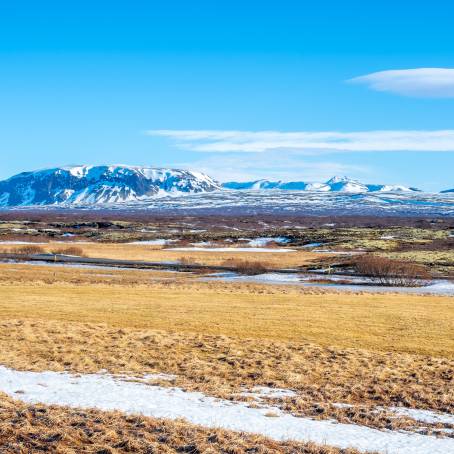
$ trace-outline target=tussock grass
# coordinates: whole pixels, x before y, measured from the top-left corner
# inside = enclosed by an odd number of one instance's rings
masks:
[[[235,268],[238,273],[248,275],[256,275],[265,273],[267,270],[271,269],[271,264],[261,261],[257,261],[233,259],[228,259],[222,263],[223,266]]]
[[[387,411],[372,412],[376,405],[424,408],[452,412],[454,408],[454,390],[452,386],[454,360],[402,354],[379,353],[356,349],[323,348],[314,344],[272,341],[260,339],[178,333],[150,330],[110,327],[104,324],[9,320],[0,323],[0,363],[22,370],[49,370],[94,373],[102,369],[117,373],[140,377],[147,373],[163,372],[177,376],[172,382],[156,380],[152,382],[164,386],[176,386],[226,399],[245,400],[253,404],[255,400],[242,397],[243,389],[253,389],[256,385],[291,389],[297,392],[297,397],[274,400],[273,404],[297,415],[308,415],[318,418],[335,418],[344,422],[353,422],[381,428],[408,429],[419,426],[408,418],[391,418]],[[349,403],[356,408],[337,408],[332,403]]]
[[[130,373],[137,375],[148,372],[163,372],[179,376],[175,384],[225,397],[230,393],[240,391],[242,386],[262,385],[295,389],[311,400],[318,402],[330,402],[399,404],[446,410],[454,405],[454,390],[450,388],[454,361],[442,358],[431,358],[412,355],[380,353],[357,349],[325,348],[306,343],[272,341],[261,339],[166,332],[162,331],[111,327],[106,325],[39,321],[5,321],[1,323],[0,361],[14,368],[40,370],[71,370],[75,372],[95,372],[103,368],[115,373]]]

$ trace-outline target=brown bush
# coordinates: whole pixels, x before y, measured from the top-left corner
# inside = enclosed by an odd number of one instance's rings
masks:
[[[191,246],[191,239],[181,238],[174,242],[173,242],[171,247],[187,247]]]
[[[181,265],[188,266],[194,265],[198,265],[200,264],[193,259],[194,258],[188,257],[182,257],[178,259],[178,261]]]
[[[57,255],[62,255],[79,256],[83,256],[84,252],[82,248],[77,246],[71,246],[69,247],[61,248],[52,250],[51,253]]]
[[[23,255],[30,255],[41,254],[45,253],[44,249],[42,247],[35,245],[25,245],[11,251],[13,253]]]
[[[227,267],[234,268],[237,273],[248,275],[256,275],[265,273],[270,269],[269,265],[263,262],[256,261],[242,260],[232,258],[224,261],[221,265]]]
[[[394,260],[383,257],[370,255],[366,255],[358,258],[355,262],[355,267],[358,273],[371,278],[380,285],[397,286],[418,286],[421,280],[430,279],[430,275],[425,267],[409,262]]]

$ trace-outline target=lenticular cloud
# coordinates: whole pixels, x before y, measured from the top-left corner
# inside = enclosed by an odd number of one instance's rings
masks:
[[[358,77],[349,80],[349,82],[363,84],[376,91],[389,92],[405,96],[422,97],[447,98],[454,97],[454,69],[446,68],[415,68],[417,69],[393,70],[381,71]]]

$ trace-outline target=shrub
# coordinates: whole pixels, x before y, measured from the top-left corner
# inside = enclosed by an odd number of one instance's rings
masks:
[[[199,263],[192,258],[190,257],[180,257],[182,258],[178,259],[179,264],[180,264],[184,266],[192,266],[200,265]]]
[[[370,277],[379,285],[398,286],[404,286],[409,287],[419,285],[419,281],[423,279],[430,279],[430,275],[425,267],[409,262],[401,261],[370,255],[365,255],[357,259],[354,264],[356,269],[359,274]]]
[[[41,254],[45,253],[44,249],[42,247],[34,245],[25,245],[11,251],[13,253],[23,255],[30,255]]]
[[[234,259],[228,259],[223,262],[222,265],[223,266],[235,269],[235,271],[241,274],[250,275],[256,275],[266,273],[269,269],[269,265],[263,262],[255,261],[244,260]]]
[[[71,246],[69,247],[68,247],[52,250],[51,253],[57,255],[82,256],[84,255],[83,249],[77,246]]]

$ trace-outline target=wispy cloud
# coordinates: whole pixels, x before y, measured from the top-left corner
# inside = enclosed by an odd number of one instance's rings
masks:
[[[324,181],[335,175],[347,175],[359,178],[371,176],[371,170],[367,167],[358,165],[328,161],[312,161],[304,159],[297,153],[290,152],[283,155],[278,151],[271,151],[261,155],[259,160],[246,158],[243,153],[235,153],[206,155],[201,159],[195,161],[174,163],[178,168],[198,169],[221,181],[249,181],[259,179],[281,180],[288,181]]]
[[[417,69],[393,70],[381,71],[358,77],[349,80],[348,82],[364,84],[374,90],[393,93],[406,96],[421,97],[448,98],[454,97],[454,69],[446,68],[415,68]]]
[[[298,151],[304,154],[319,154],[323,152],[369,152],[392,151],[415,151],[428,152],[433,151],[454,152],[454,130],[422,131],[415,130],[405,131],[394,130],[358,132],[310,132],[304,131],[298,132],[262,131],[257,132],[245,131],[189,130],[151,130],[146,132],[146,135],[166,137],[176,142],[176,144],[184,149],[201,152],[243,152],[256,153],[277,150]]]

